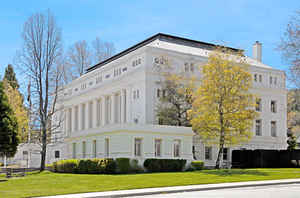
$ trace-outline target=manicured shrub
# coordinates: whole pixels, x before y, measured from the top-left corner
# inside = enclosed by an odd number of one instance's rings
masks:
[[[202,161],[192,161],[191,163],[191,167],[196,170],[202,170],[204,167],[204,162]]]
[[[129,173],[131,170],[130,163],[130,159],[128,158],[118,158],[116,159],[117,171],[119,173]]]
[[[4,166],[4,164],[0,162],[0,167]]]
[[[186,160],[180,159],[146,159],[144,162],[144,166],[148,172],[171,172],[182,171],[185,166],[186,162]]]
[[[52,164],[53,170],[54,172],[67,173],[71,173],[90,174],[99,174],[101,173],[112,174],[116,172],[116,162],[112,159],[70,159],[68,160],[62,160],[55,162]]]

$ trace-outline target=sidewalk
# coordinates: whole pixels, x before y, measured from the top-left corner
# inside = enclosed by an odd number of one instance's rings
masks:
[[[170,193],[186,192],[211,190],[231,188],[249,187],[260,186],[274,185],[291,184],[300,183],[300,179],[284,179],[282,180],[273,180],[261,181],[239,182],[230,183],[210,184],[195,185],[183,186],[165,187],[157,188],[148,188],[144,189],[126,190],[114,191],[98,192],[86,193],[76,194],[60,195],[56,196],[40,197],[43,198],[111,198],[122,197],[139,196],[155,194]]]

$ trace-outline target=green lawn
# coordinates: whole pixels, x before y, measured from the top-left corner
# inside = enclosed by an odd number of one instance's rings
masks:
[[[139,174],[119,175],[95,175],[73,174],[63,174],[47,172],[30,174],[24,177],[15,177],[7,180],[2,174],[0,177],[0,197],[11,198],[53,195],[75,193],[118,190],[156,187],[199,184],[246,181],[261,180],[300,178],[300,169],[247,169],[243,170],[237,169],[231,170],[207,170],[192,172],[168,173]]]

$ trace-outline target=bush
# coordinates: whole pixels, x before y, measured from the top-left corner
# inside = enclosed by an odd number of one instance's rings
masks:
[[[98,174],[102,173],[111,174],[116,172],[116,164],[114,160],[112,159],[71,159],[67,160],[62,160],[55,162],[52,164],[53,170],[54,172],[67,173],[72,173],[91,174]]]
[[[191,163],[191,167],[196,170],[202,170],[204,167],[204,162],[202,161],[192,161]]]
[[[4,164],[0,162],[0,167],[4,166]]]
[[[146,159],[144,162],[144,166],[147,170],[149,172],[171,172],[182,171],[185,166],[186,162],[186,160],[180,159]]]
[[[117,172],[120,173],[129,173],[131,171],[130,160],[129,158],[117,158],[116,160],[117,168]]]

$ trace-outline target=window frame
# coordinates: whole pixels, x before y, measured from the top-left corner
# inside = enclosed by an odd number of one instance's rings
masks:
[[[205,154],[205,160],[212,160],[212,146],[205,146],[204,150]]]

